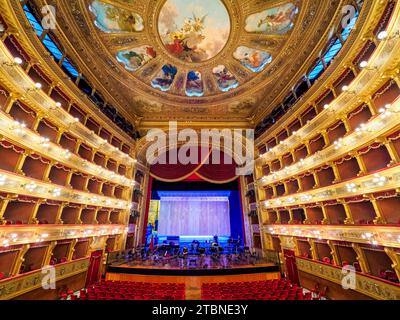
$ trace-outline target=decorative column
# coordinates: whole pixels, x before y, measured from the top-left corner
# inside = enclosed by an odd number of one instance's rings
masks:
[[[318,261],[318,256],[316,247],[315,242],[313,239],[308,239],[308,241],[310,245],[310,249],[311,255],[313,260]]]
[[[323,205],[321,205],[321,207],[323,214],[324,217],[322,221],[322,224],[327,225],[331,224],[330,223],[330,220],[328,215],[327,212],[326,207]]]
[[[345,210],[346,216],[346,218],[344,222],[346,224],[354,224],[354,219],[353,219],[351,211],[347,203],[346,204],[344,200],[339,200],[339,204],[340,202],[343,206]]]
[[[385,138],[383,142],[392,160],[391,161],[390,165],[394,165],[400,163],[400,156],[397,152],[393,144],[393,142]]]
[[[381,211],[374,196],[373,195],[369,195],[369,197],[368,197],[370,201],[373,206],[375,213],[376,217],[374,220],[374,224],[385,224],[387,223],[385,217],[383,216]]]
[[[17,256],[16,261],[13,268],[11,272],[11,276],[15,276],[19,274],[20,272],[21,267],[25,260],[24,257],[28,250],[29,250],[30,246],[29,244],[24,244],[20,249]]]
[[[384,250],[385,252],[389,257],[392,261],[392,267],[396,273],[397,276],[400,281],[400,255],[394,249],[390,248],[385,248]]]
[[[331,240],[328,240],[327,243],[331,250],[331,252],[330,252],[333,258],[334,262],[336,266],[340,266],[340,263],[336,248],[334,244],[333,244]]]
[[[70,245],[70,246],[67,256],[67,260],[68,262],[72,261],[73,256],[75,251],[75,247],[78,242],[78,239],[73,239]]]
[[[370,270],[364,253],[359,244],[353,243],[352,242],[352,246],[357,255],[357,261],[359,262],[360,266],[362,272],[368,274],[370,273]]]
[[[356,154],[351,155],[357,160],[358,165],[360,169],[360,171],[357,175],[358,177],[367,173],[367,169],[364,161],[360,155],[356,153]]]
[[[53,254],[53,250],[57,244],[57,241],[52,241],[47,249],[43,263],[43,266],[47,266],[49,265]]]
[[[39,199],[36,203],[32,211],[31,215],[28,220],[29,222],[29,224],[38,224],[39,222],[36,216],[39,208],[41,204],[42,204],[46,201],[43,199]]]

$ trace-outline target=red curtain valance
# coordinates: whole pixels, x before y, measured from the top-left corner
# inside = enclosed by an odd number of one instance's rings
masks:
[[[214,151],[215,156],[219,152],[220,158],[220,164],[214,164],[211,158],[213,154],[212,151],[199,148],[197,164],[190,164],[184,165],[179,163],[177,164],[170,164],[169,161],[170,151],[168,151],[162,156],[166,156],[166,164],[155,164],[151,166],[150,173],[152,177],[158,180],[168,182],[176,182],[185,180],[195,175],[208,182],[221,184],[233,181],[237,178],[236,171],[237,165],[231,157],[225,156],[224,152],[221,151]]]

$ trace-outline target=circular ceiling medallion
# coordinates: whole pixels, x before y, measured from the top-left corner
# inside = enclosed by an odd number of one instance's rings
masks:
[[[219,0],[167,0],[161,10],[158,19],[158,31],[162,42],[165,48],[170,54],[184,62],[200,63],[208,60],[216,56],[224,48],[228,41],[231,28],[230,18],[226,6]]]

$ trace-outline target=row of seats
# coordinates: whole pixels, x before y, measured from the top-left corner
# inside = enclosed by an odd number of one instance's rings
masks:
[[[177,283],[150,283],[138,282],[116,281],[103,281],[86,289],[82,289],[79,294],[72,295],[70,296],[71,300],[185,300],[185,285]]]
[[[201,292],[202,300],[311,300],[312,298],[310,292],[304,293],[303,289],[287,280],[280,279],[280,280],[263,281],[253,282],[223,283],[215,283],[203,284]]]

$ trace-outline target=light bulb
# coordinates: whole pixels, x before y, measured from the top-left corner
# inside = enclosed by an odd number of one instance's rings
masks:
[[[57,189],[54,189],[52,193],[53,193],[53,196],[58,197],[61,195],[61,189],[59,188],[55,188]]]
[[[362,69],[367,67],[368,66],[368,62],[364,60],[364,61],[361,62],[359,66],[361,67],[359,68],[363,68]]]
[[[0,175],[0,186],[4,186],[6,183],[7,177],[4,175]]]
[[[16,57],[15,56],[14,61],[17,65],[21,65],[23,62],[23,61],[20,57]]]
[[[35,84],[35,88],[40,89],[42,88],[42,84],[38,82],[36,83]]]
[[[380,40],[383,40],[387,38],[388,36],[388,35],[387,31],[382,31],[378,34],[377,38]]]
[[[45,137],[42,137],[40,140],[40,144],[44,147],[46,148],[50,146],[50,139]]]
[[[27,184],[25,187],[26,190],[30,192],[33,192],[37,187],[36,183],[34,182],[30,182],[32,183]]]
[[[64,154],[64,158],[69,159],[71,156],[71,152],[69,150],[65,150]]]

